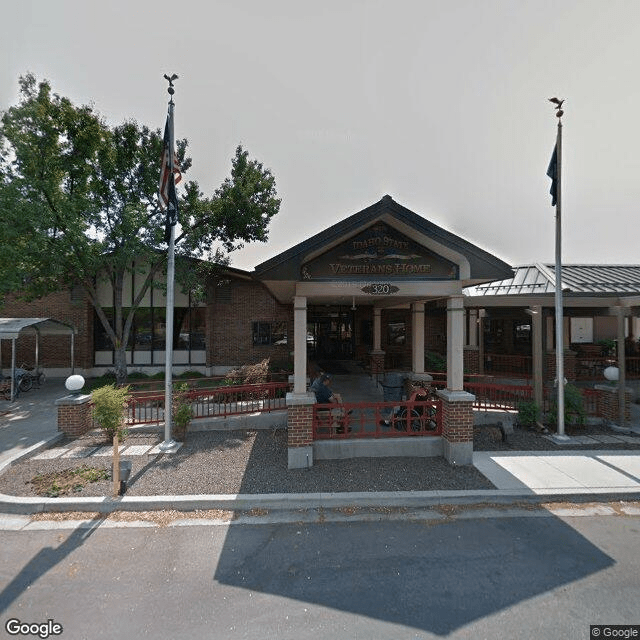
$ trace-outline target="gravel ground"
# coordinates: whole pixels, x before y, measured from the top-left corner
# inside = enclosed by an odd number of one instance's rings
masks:
[[[127,495],[160,495],[319,492],[490,489],[495,487],[473,467],[452,467],[442,458],[366,458],[330,461],[317,461],[310,470],[288,470],[287,465],[286,431],[215,431],[190,433],[178,454],[153,458],[145,456],[121,456],[132,461],[132,473],[128,486]],[[11,495],[36,496],[30,480],[36,475],[78,467],[84,464],[110,470],[110,457],[92,457],[83,459],[24,460],[10,467],[0,477],[0,492]],[[558,446],[535,432],[516,429],[504,444],[496,427],[475,428],[474,445],[475,450],[559,450]],[[111,494],[112,482],[107,480],[89,484],[73,496],[103,496]],[[157,444],[161,439],[158,434],[136,432],[129,435],[125,444]],[[569,449],[640,449],[640,436],[637,444],[610,444],[573,446]],[[66,443],[76,446],[99,446],[105,444],[100,436],[90,434]],[[582,435],[611,434],[600,428],[588,427],[578,432]]]

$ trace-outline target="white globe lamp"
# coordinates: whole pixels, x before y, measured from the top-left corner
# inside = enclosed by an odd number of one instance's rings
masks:
[[[614,382],[619,381],[619,368],[614,366],[610,366],[605,368],[603,372],[604,377],[609,381]]]
[[[83,387],[85,383],[85,379],[80,375],[76,374],[68,377],[65,382],[65,386],[68,391],[72,394],[79,394]]]

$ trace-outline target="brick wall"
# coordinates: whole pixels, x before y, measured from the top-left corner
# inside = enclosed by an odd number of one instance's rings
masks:
[[[212,287],[212,297],[207,309],[207,366],[224,366],[256,363],[269,356],[274,361],[289,361],[293,346],[293,309],[291,305],[281,305],[260,282],[233,279],[228,289],[224,290],[219,287]],[[253,345],[252,330],[252,322],[280,322],[287,322],[287,345]]]
[[[0,309],[0,317],[38,317],[51,318],[75,326],[78,332],[75,338],[75,366],[88,369],[93,363],[93,313],[91,304],[83,295],[72,301],[70,290],[64,290],[30,302],[21,301],[11,294],[6,296]],[[70,366],[70,336],[41,336],[39,350],[39,365],[46,367],[62,367],[66,368]],[[16,342],[16,359],[18,366],[23,362],[33,365],[35,356],[35,334],[24,332]],[[6,368],[11,362],[11,341],[2,340],[2,366]]]
[[[288,407],[287,429],[288,431],[288,447],[298,447],[307,446],[312,443],[312,419],[313,405],[294,405]]]
[[[442,407],[443,413],[443,435],[449,442],[458,443],[473,441],[473,419],[472,402],[467,401],[455,402],[450,402],[443,399]]]
[[[58,405],[57,423],[59,430],[70,436],[79,436],[88,432],[93,426],[90,401],[88,400],[82,404],[62,404]]]
[[[599,385],[595,387],[600,391],[598,407],[599,414],[605,422],[609,423],[620,424],[619,411],[619,397],[617,388],[610,388]],[[632,398],[632,391],[629,389],[625,391],[625,422],[628,424],[631,418],[630,413],[630,406]]]

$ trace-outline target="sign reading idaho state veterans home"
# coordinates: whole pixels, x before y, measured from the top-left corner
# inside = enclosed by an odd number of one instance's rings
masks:
[[[303,265],[301,275],[304,280],[326,279],[371,279],[380,280],[381,276],[385,279],[422,279],[445,280],[456,279],[458,275],[456,265],[415,242],[384,223],[378,223]]]

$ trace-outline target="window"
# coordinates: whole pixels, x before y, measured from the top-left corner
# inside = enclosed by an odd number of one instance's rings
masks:
[[[252,322],[252,340],[254,346],[279,345],[287,345],[287,333],[286,322]]]
[[[133,352],[164,352],[166,345],[166,308],[143,307],[136,310],[127,345],[127,350]],[[191,357],[191,351],[205,352],[205,345],[206,309],[201,307],[175,307],[174,312],[173,351],[183,351],[188,352],[187,361],[196,364],[204,364],[202,352],[197,355],[198,362]],[[94,351],[113,351],[113,344],[94,310]],[[105,313],[110,322],[113,320],[114,308],[104,308]],[[130,308],[123,308],[123,322],[129,312]],[[151,356],[144,356],[151,362]]]
[[[388,322],[388,345],[404,345],[406,341],[406,327],[405,322]]]

